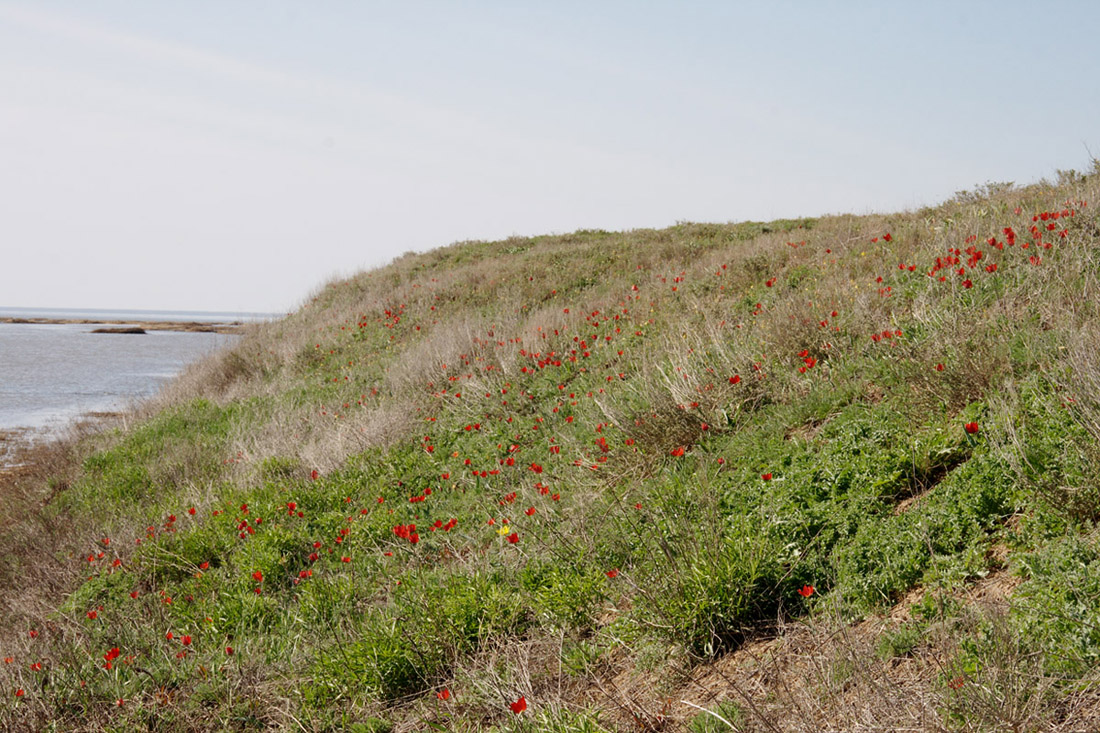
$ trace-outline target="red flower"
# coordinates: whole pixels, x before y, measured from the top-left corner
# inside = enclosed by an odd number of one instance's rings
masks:
[[[225,648],[225,653],[230,656],[234,654],[234,650],[232,646],[228,646],[226,647]]]
[[[263,573],[259,570],[255,570],[252,575],[253,579],[258,582],[262,582],[263,578]]]
[[[189,635],[184,635],[182,638],[182,643],[186,646],[190,645],[192,641],[192,637]]]
[[[512,544],[517,544],[519,540],[517,532],[512,532],[507,538],[508,542]]]
[[[620,571],[616,568],[606,572],[607,577],[612,579],[618,577]]]
[[[531,516],[535,514],[537,510],[533,507],[531,507],[527,509],[526,508],[525,513],[527,516]]]
[[[670,451],[670,455],[676,457],[682,457],[685,453],[685,446],[680,446]]]
[[[315,469],[311,471],[310,477],[312,480],[316,480],[319,476],[319,472]]]
[[[774,475],[770,472],[762,474],[762,478],[764,481],[768,481],[772,480],[773,476]]]
[[[513,713],[518,715],[527,709],[527,704],[525,696],[521,696],[516,702],[510,703],[510,707]]]
[[[448,688],[444,688],[444,689],[436,693],[437,698],[444,701],[449,700],[451,696],[451,694]]]
[[[804,585],[800,590],[799,588],[798,593],[805,598],[810,597],[815,591],[814,587],[810,585]]]
[[[741,379],[739,375],[735,375],[729,378],[729,382],[731,385],[735,385],[739,383]]]
[[[969,422],[964,425],[965,431],[969,434],[975,434],[979,432],[979,426],[977,422]]]

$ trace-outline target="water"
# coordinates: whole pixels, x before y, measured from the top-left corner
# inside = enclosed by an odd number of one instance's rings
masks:
[[[153,395],[189,363],[234,343],[238,336],[224,334],[150,331],[143,335],[93,334],[94,324],[0,324],[0,431],[32,430],[40,434],[56,432],[83,413],[116,411],[139,399]],[[252,320],[269,316],[257,314],[226,314],[166,312],[94,311],[0,308],[0,317],[33,318],[92,318],[122,320],[153,320],[226,322]]]

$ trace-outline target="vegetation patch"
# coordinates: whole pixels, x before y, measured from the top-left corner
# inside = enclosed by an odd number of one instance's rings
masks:
[[[461,243],[328,284],[285,320],[251,326],[236,347],[191,369],[147,411],[72,448],[67,470],[25,485],[3,535],[8,623],[0,633],[0,722],[7,729],[133,730],[774,730],[855,728],[873,719],[884,729],[1052,730],[1098,711],[1094,671],[1100,660],[1100,471],[1096,302],[1097,172],[1053,184],[996,188],[906,214],[718,224]]]

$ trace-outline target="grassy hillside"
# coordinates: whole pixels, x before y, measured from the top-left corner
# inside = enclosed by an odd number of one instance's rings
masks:
[[[1100,725],[1100,537],[1100,221],[1095,210],[1100,172],[1022,188],[992,185],[919,212],[565,235],[454,244],[325,286],[298,313],[252,329],[236,348],[198,365],[124,426],[65,447],[64,459],[4,499],[0,719],[5,729],[294,730],[708,731],[729,730],[1088,730]]]

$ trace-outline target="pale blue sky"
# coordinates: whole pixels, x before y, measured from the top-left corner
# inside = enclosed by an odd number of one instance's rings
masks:
[[[1087,148],[1100,155],[1099,3],[945,2],[710,2],[398,3],[249,1],[0,1],[0,305],[277,311],[293,308],[325,280],[448,242],[599,228],[665,227],[679,220],[720,221],[915,208],[987,181],[1029,182],[1088,164]]]

